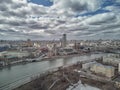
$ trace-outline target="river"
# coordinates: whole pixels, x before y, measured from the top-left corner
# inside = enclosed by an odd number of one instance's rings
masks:
[[[42,73],[56,68],[62,66],[70,65],[79,62],[77,61],[89,60],[100,57],[105,55],[107,54],[92,54],[90,55],[78,56],[67,58],[62,58],[48,61],[44,61],[31,63],[18,65],[2,69],[1,71],[0,69],[0,90],[10,90],[21,85],[26,83],[30,81],[33,76],[37,75]]]

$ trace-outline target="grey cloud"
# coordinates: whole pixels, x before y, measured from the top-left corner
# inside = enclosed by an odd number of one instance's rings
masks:
[[[54,30],[45,30],[44,32],[52,35],[56,34],[58,33]]]
[[[111,23],[116,22],[115,18],[116,20],[116,17],[111,17],[113,18],[105,19],[104,19],[100,21],[92,22],[92,21],[88,24],[93,25],[98,25]]]
[[[0,3],[12,3],[12,0],[0,0]]]
[[[0,4],[0,11],[2,11],[3,12],[8,10],[8,7],[3,4]]]
[[[33,13],[33,14],[38,15],[42,15],[47,14],[45,9],[44,11],[43,9],[45,8],[35,7],[30,8],[32,9]]]
[[[80,13],[94,11],[100,7],[98,2],[101,0],[94,0],[53,0],[57,2],[52,6],[50,7],[46,7],[39,5],[31,3],[16,3],[18,2],[14,0],[14,2],[11,0],[0,0],[0,26],[0,39],[4,38],[5,39],[25,39],[29,38],[36,39],[55,39],[59,38],[61,34],[65,33],[68,34],[69,40],[70,38],[81,39],[91,39],[108,38],[112,38],[112,36],[115,38],[119,38],[120,30],[120,16],[112,11],[108,13],[99,14],[92,16],[86,16],[72,17],[77,14],[75,13]],[[28,16],[33,16],[31,15],[41,17],[37,19],[31,18]],[[118,8],[116,11],[117,12]]]
[[[26,18],[26,16],[30,14],[30,12],[25,10],[21,10],[20,12],[19,9],[17,13],[15,10],[11,10],[7,9],[7,11],[2,12],[2,15],[7,17],[11,17],[12,15],[12,17],[21,18]]]
[[[17,31],[12,30],[8,29],[10,30],[4,30],[0,29],[0,32],[5,32],[3,33],[9,32],[13,32],[13,33]]]
[[[46,26],[42,26],[39,24],[33,24],[27,27],[30,27],[28,28],[35,29],[47,29],[48,28],[47,24]]]
[[[113,24],[107,25],[100,26],[102,27],[98,29],[101,31],[110,30],[108,29],[113,30],[119,28],[120,28],[120,24],[116,24],[112,23]]]
[[[16,3],[11,5],[11,9],[18,9],[24,7],[25,7],[27,6],[23,3]]]
[[[0,24],[8,25],[13,26],[23,26],[27,24],[27,22],[25,21],[21,21],[17,19],[15,20],[13,20],[9,21],[11,20],[1,19],[0,22]]]
[[[89,35],[94,34],[94,32],[86,31],[79,31],[81,32],[77,31],[78,32],[74,31],[77,33],[74,33],[74,36],[85,36]]]
[[[58,8],[63,9],[69,12],[69,10],[73,10],[71,11],[76,12],[82,13],[81,12],[85,11],[89,12],[87,11],[94,11],[98,9],[98,7],[99,9],[102,3],[102,1],[100,0],[58,0],[60,1],[56,0],[53,0],[54,4],[54,6],[53,7],[58,9],[60,9]]]
[[[116,14],[109,12],[111,13],[105,13],[99,14],[92,16],[91,16],[86,19],[85,20],[84,22],[91,25],[98,25],[111,23],[116,22],[116,18],[117,19],[115,15]]]
[[[114,31],[106,31],[102,32],[105,34],[116,33]]]
[[[8,10],[7,15],[12,16],[19,18],[26,18],[26,17],[29,13],[30,12],[24,10],[22,11],[17,12],[13,11],[9,11]]]
[[[60,24],[63,24],[67,22],[62,20],[58,20],[56,21]]]
[[[76,2],[74,3],[70,3],[69,5],[71,6],[69,6],[72,10],[76,12],[80,12],[84,10],[87,10],[87,5],[86,4],[82,5],[80,3]]]

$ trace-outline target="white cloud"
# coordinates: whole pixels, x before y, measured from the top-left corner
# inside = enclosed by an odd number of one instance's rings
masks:
[[[36,39],[52,39],[57,37],[58,40],[60,34],[67,33],[70,40],[71,39],[94,39],[95,37],[99,38],[107,36],[109,39],[111,37],[111,33],[112,31],[113,36],[120,37],[115,33],[120,33],[120,14],[119,7],[115,6],[110,6],[103,8],[112,12],[100,13],[95,15],[83,16],[75,17],[76,14],[80,14],[90,12],[88,13],[93,12],[101,8],[102,0],[53,0],[54,4],[50,7],[46,7],[42,5],[39,5],[31,3],[27,3],[27,0],[0,0],[0,39],[25,39],[29,38]]]
[[[85,24],[94,24],[92,25],[104,24],[113,23],[113,22],[116,18],[115,14],[113,13],[102,13],[104,14],[99,14],[92,16],[88,17],[87,19],[82,22]]]
[[[94,11],[98,9],[98,7],[99,9],[102,2],[99,0],[53,0],[54,4],[52,7],[58,9],[69,10],[67,11],[71,10],[75,12],[81,12],[85,10],[85,11],[87,10],[90,11],[88,10],[93,11]]]

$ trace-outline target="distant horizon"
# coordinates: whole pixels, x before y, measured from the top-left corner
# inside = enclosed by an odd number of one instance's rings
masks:
[[[120,41],[120,39],[85,39],[87,40],[82,39],[76,40],[78,39],[67,39],[67,41],[97,41],[102,40],[103,41],[110,40],[114,41],[112,40],[118,41],[116,40]],[[45,39],[47,40],[43,39],[44,40],[40,39],[30,39],[32,41],[60,41],[60,39],[50,39],[52,40]],[[23,39],[19,40],[9,40],[5,39],[7,40],[1,39],[0,40],[1,41],[27,41],[28,39],[24,39],[22,40]]]

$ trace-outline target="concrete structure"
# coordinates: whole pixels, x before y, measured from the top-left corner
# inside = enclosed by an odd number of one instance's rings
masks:
[[[111,66],[106,66],[99,63],[95,63],[97,64],[93,64],[90,69],[91,71],[97,74],[108,77],[109,78],[110,78],[114,76],[115,68]]]

